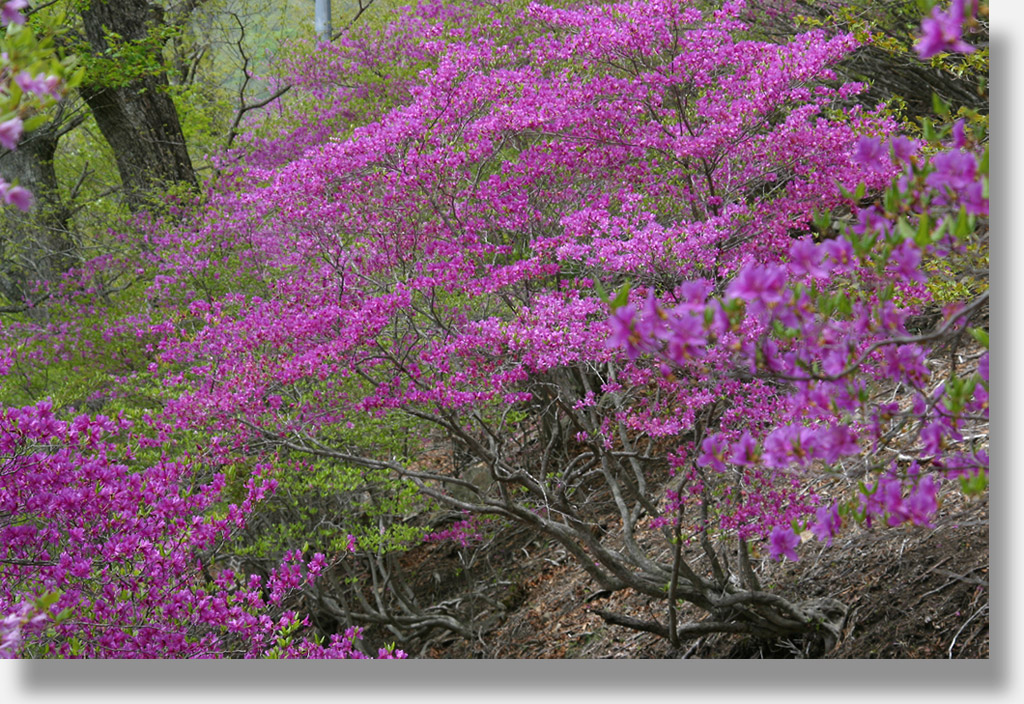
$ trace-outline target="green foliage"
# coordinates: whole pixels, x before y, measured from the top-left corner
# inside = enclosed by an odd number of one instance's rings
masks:
[[[43,74],[60,78],[63,84],[62,89],[64,93],[80,84],[83,73],[75,57],[62,58],[55,46],[54,37],[44,34],[39,38],[30,26],[11,24],[0,38],[0,71],[18,73],[24,71],[34,77]],[[48,118],[43,109],[53,104],[53,99],[26,98],[15,81],[9,80],[4,83],[5,91],[0,93],[0,123],[18,116],[24,121],[24,131],[29,132],[45,123]]]
[[[86,79],[89,85],[95,88],[121,88],[131,86],[143,78],[159,75],[165,71],[163,60],[162,47],[180,30],[166,25],[156,25],[149,30],[146,37],[140,40],[126,40],[120,35],[108,30],[104,37],[107,48],[98,54],[91,44],[83,42],[74,45],[73,50],[79,56],[86,71]]]
[[[204,77],[197,82],[184,85],[171,85],[168,90],[180,117],[182,130],[186,140],[192,162],[198,170],[209,165],[208,158],[222,146],[223,136],[229,127],[235,107],[227,91],[218,86],[216,82]]]
[[[407,517],[424,510],[424,502],[417,489],[408,481],[393,479],[385,472],[360,469],[322,460],[309,464],[302,462],[281,464],[274,477],[279,482],[274,496],[263,503],[250,521],[251,527],[234,549],[236,554],[261,559],[275,559],[288,550],[299,548],[334,555],[346,553],[354,545],[358,550],[376,554],[406,549],[418,542],[427,531],[425,527],[412,525],[406,522]]]
[[[406,549],[420,541],[428,528],[412,523],[409,517],[431,510],[433,504],[425,499],[410,481],[391,477],[388,471],[352,467],[335,460],[311,457],[303,453],[282,451],[277,457],[271,477],[277,481],[276,493],[257,508],[247,530],[232,549],[236,554],[259,560],[274,559],[289,550],[300,548],[330,555],[345,553],[354,545],[357,550],[377,554]],[[321,440],[334,446],[359,448],[360,453],[403,457],[418,451],[409,439],[423,436],[415,424],[399,412],[379,418],[359,417],[320,436]],[[304,397],[294,390],[287,403],[299,405],[330,387],[326,383],[318,388],[308,388]],[[234,476],[248,478],[249,472],[241,467],[238,475],[229,469],[229,487]],[[349,391],[355,391],[355,381],[342,385]]]

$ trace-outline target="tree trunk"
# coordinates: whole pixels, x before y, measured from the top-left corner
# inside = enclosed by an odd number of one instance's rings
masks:
[[[35,281],[53,282],[61,272],[75,264],[76,248],[68,227],[69,214],[60,197],[53,160],[60,134],[58,120],[30,133],[20,142],[16,151],[3,151],[0,155],[0,176],[9,181],[15,182],[33,192],[35,205],[29,212],[23,213],[12,207],[4,208],[0,214],[0,295],[16,305],[39,298],[33,290]]]
[[[161,41],[145,42],[151,28],[162,22],[146,0],[93,0],[81,12],[86,36],[100,70],[87,77],[80,89],[104,137],[113,150],[124,190],[124,200],[132,212],[143,210],[151,203],[153,195],[175,185],[198,187],[175,106],[167,92],[168,82],[160,53]],[[125,60],[125,55],[114,52],[123,48],[136,53],[135,60]],[[158,66],[158,70],[138,70],[132,68],[141,65]],[[112,33],[121,38],[111,47]]]

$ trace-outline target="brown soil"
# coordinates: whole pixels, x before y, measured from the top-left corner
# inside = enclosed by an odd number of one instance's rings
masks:
[[[793,598],[834,597],[850,606],[843,639],[825,658],[989,658],[988,499],[966,500],[950,487],[934,529],[906,526],[894,528],[854,529],[830,547],[818,547],[816,540],[802,546],[800,562],[761,560],[755,567],[765,589]],[[448,635],[426,649],[420,656],[430,658],[792,658],[805,656],[799,643],[763,642],[748,637],[717,635],[684,644],[677,651],[659,636],[606,624],[593,610],[602,609],[646,620],[665,621],[664,604],[628,590],[612,594],[605,593],[557,546],[523,530],[500,530],[486,549],[501,576],[497,594],[503,608],[492,617],[493,625],[476,641]],[[458,594],[462,580],[457,548],[450,545],[427,545],[408,557],[427,576],[419,587],[436,593]],[[695,610],[687,615],[698,620],[702,614]]]

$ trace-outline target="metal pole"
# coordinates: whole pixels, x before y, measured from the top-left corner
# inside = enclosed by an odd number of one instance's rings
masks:
[[[329,41],[332,33],[331,6],[330,0],[315,0],[315,30],[318,37],[321,41]]]

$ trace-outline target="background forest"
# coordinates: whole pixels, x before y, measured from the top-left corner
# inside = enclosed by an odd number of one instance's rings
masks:
[[[754,0],[335,2],[329,40],[314,37],[313,1],[7,0],[0,71],[0,568],[0,656],[28,658],[367,657],[988,657],[988,3],[966,0]]]

